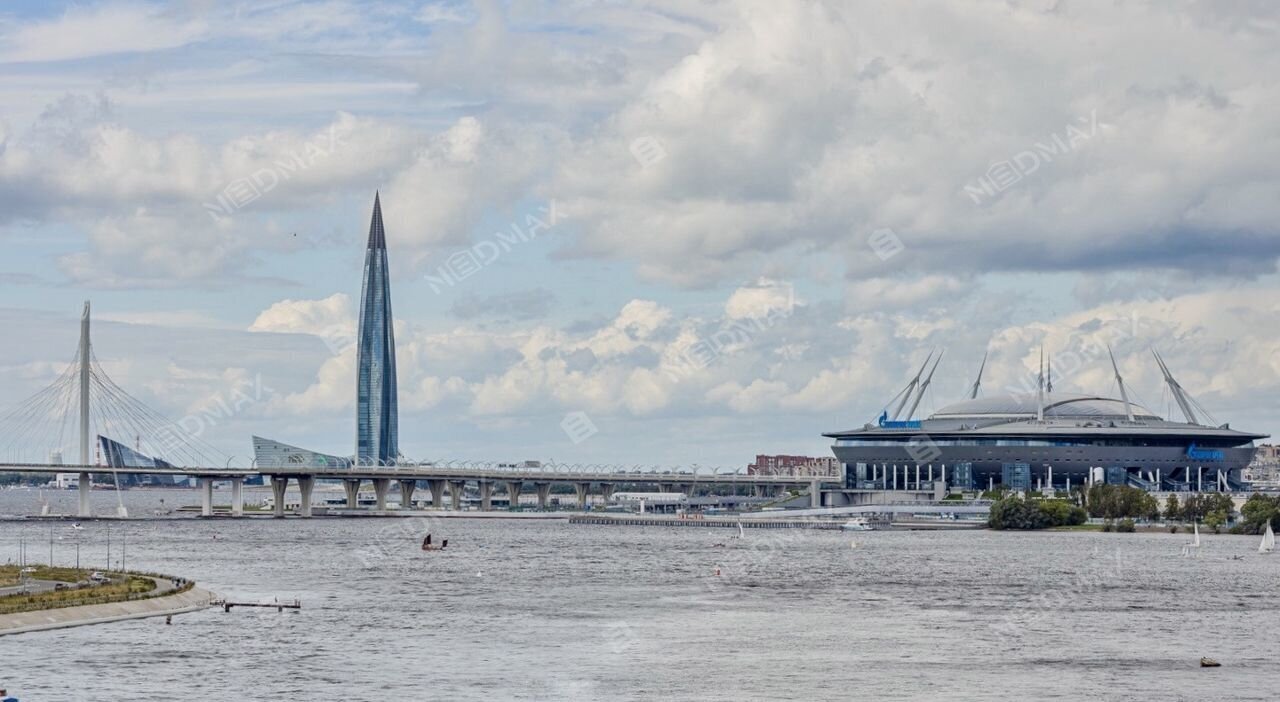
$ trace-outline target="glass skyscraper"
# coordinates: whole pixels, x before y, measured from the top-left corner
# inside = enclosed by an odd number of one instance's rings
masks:
[[[379,195],[375,195],[365,259],[358,331],[357,368],[357,436],[355,456],[359,463],[389,463],[398,459],[398,415],[396,361],[389,281],[388,259]]]

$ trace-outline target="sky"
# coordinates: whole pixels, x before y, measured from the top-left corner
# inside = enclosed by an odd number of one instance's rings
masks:
[[[1280,4],[1258,1],[988,0],[899,2],[534,0],[398,2],[9,2],[0,7],[0,285],[0,405],[12,409],[55,379],[75,353],[81,304],[93,301],[95,355],[116,384],[237,464],[249,463],[252,434],[345,456],[355,441],[355,308],[374,192],[380,193],[389,247],[398,351],[401,450],[408,458],[742,467],[757,454],[831,455],[824,433],[872,422],[931,354],[944,353],[918,415],[965,398],[986,353],[982,395],[1034,390],[1042,347],[1052,360],[1055,390],[1116,396],[1108,345],[1133,396],[1158,414],[1180,418],[1150,352],[1155,348],[1216,424],[1280,435],[1280,131]]]

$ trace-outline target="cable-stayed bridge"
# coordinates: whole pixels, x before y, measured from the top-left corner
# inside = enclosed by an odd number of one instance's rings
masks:
[[[291,480],[297,484],[301,497],[298,514],[311,516],[311,496],[316,480],[342,480],[349,508],[356,508],[360,484],[372,481],[378,511],[386,508],[390,483],[398,482],[402,506],[410,506],[414,490],[423,482],[432,494],[432,507],[443,508],[446,485],[458,509],[464,489],[474,482],[481,496],[481,509],[490,509],[494,486],[503,486],[511,504],[516,504],[526,484],[532,484],[544,508],[553,485],[572,485],[582,508],[593,489],[608,497],[619,486],[655,486],[659,491],[682,492],[696,487],[751,488],[758,493],[792,487],[806,487],[816,496],[823,482],[836,482],[838,476],[792,475],[750,475],[718,468],[563,464],[531,462],[515,463],[457,460],[369,462],[345,462],[341,465],[290,462],[269,466],[231,466],[233,458],[185,430],[125,391],[108,376],[94,353],[90,333],[90,305],[86,301],[81,321],[81,333],[74,360],[48,385],[0,417],[0,471],[31,473],[79,473],[79,517],[91,517],[89,498],[93,475],[111,474],[118,490],[120,479],[141,476],[197,477],[202,487],[202,513],[211,515],[214,480],[231,481],[233,515],[243,514],[243,486],[246,478],[261,476],[271,481],[276,516],[284,516],[285,493]],[[73,463],[63,458],[73,450],[77,458]],[[128,516],[120,503],[117,516]]]

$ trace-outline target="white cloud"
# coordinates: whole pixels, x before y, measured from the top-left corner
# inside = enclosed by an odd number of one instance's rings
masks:
[[[113,4],[106,3],[95,6],[73,6],[56,19],[18,26],[0,38],[0,62],[37,62],[60,61],[123,53],[139,53],[179,47],[200,39],[208,29],[206,23],[197,19],[184,20],[173,16],[161,8],[139,3]]]
[[[761,279],[755,285],[740,287],[731,294],[725,305],[725,314],[732,319],[748,319],[768,317],[772,314],[790,314],[793,308],[798,302],[793,285],[789,283],[766,279]]]

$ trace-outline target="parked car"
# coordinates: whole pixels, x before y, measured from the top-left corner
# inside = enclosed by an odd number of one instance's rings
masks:
[[[90,576],[90,580],[95,583],[103,583],[110,582],[110,578],[101,572],[95,571]]]

